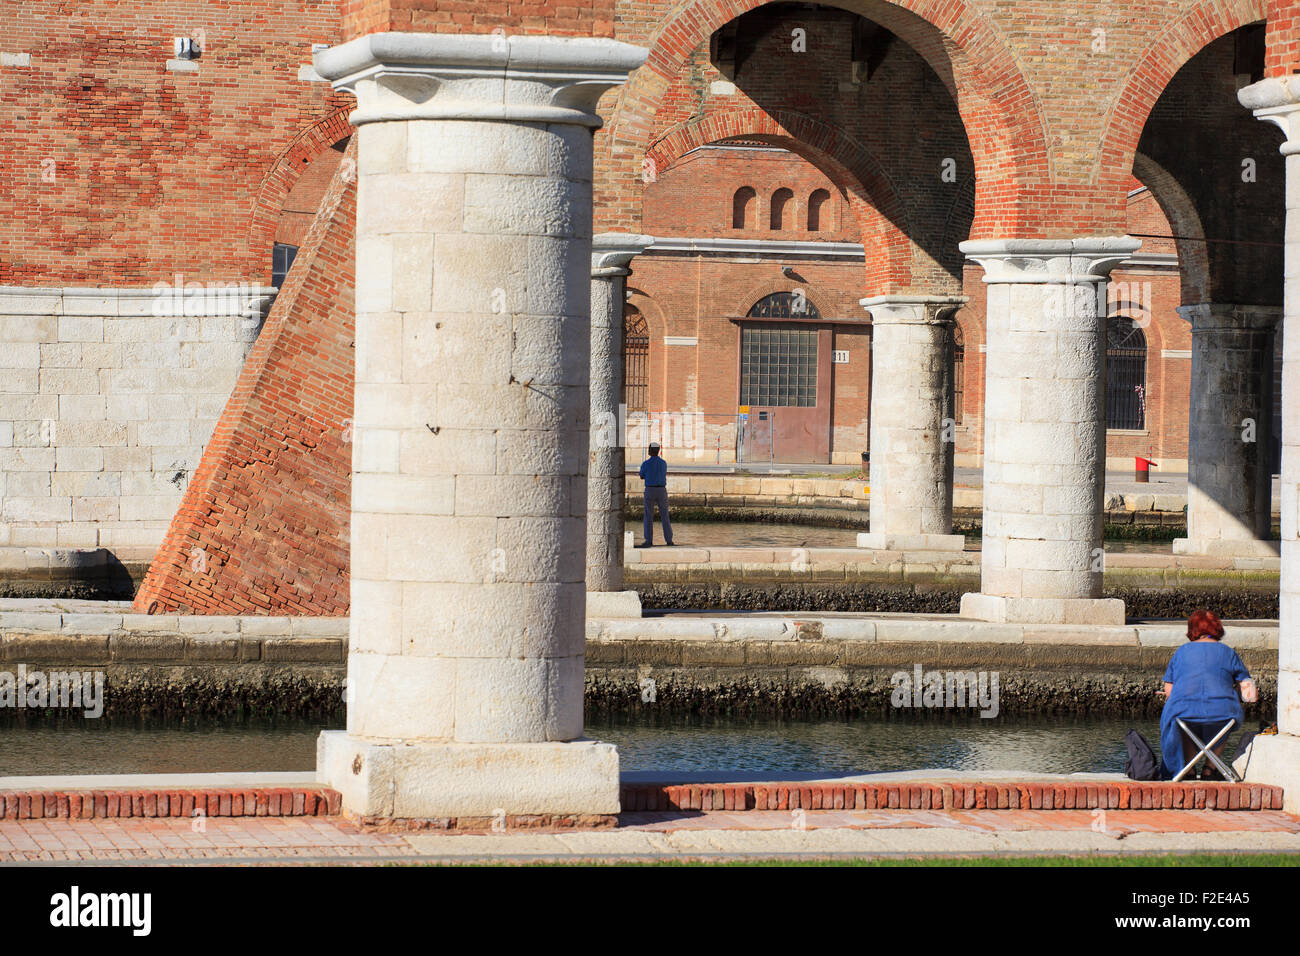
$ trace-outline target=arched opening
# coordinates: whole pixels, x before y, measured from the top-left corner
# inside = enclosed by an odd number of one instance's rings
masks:
[[[810,194],[807,209],[807,232],[820,232],[823,227],[823,219],[830,219],[826,214],[830,197],[829,191],[822,189],[817,189]],[[834,229],[833,223],[826,222],[826,228]]]
[[[1106,408],[1107,428],[1113,430],[1140,430],[1146,427],[1146,385],[1147,341],[1137,321],[1127,316],[1112,316],[1107,321],[1106,382]]]
[[[784,229],[787,216],[787,211],[793,202],[794,195],[791,189],[782,187],[774,192],[771,199],[769,228],[774,231]]]
[[[342,160],[350,137],[339,140],[310,159],[303,158],[301,174],[285,198],[275,226],[271,268],[271,285],[277,288],[281,287],[315,217],[324,195]]]
[[[752,187],[746,186],[737,190],[733,197],[732,228],[738,230],[750,228],[756,224],[754,220],[754,212],[756,205],[756,192]]]
[[[646,319],[635,306],[625,305],[623,402],[628,412],[648,412],[649,373],[649,332]]]

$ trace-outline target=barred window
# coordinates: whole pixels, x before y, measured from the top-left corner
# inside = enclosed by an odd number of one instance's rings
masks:
[[[624,404],[629,412],[648,412],[648,377],[649,335],[647,323],[643,315],[634,306],[625,306],[624,368]]]
[[[818,333],[816,329],[770,325],[745,325],[741,331],[741,405],[788,407],[811,407],[816,406],[818,350]]]
[[[1106,413],[1108,429],[1139,430],[1144,429],[1146,403],[1145,380],[1147,349],[1146,339],[1141,329],[1130,316],[1114,316],[1107,320],[1106,383]]]

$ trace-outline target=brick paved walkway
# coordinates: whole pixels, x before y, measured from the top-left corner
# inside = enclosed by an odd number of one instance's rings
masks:
[[[1011,811],[880,811],[773,811],[623,814],[620,827],[611,831],[527,831],[498,834],[446,834],[430,832],[381,832],[359,828],[338,817],[216,818],[195,821],[171,818],[1,820],[0,825],[0,863],[95,861],[133,863],[159,861],[371,863],[439,858],[652,858],[665,856],[811,854],[815,855],[976,852],[1153,852],[1161,849],[1223,851],[1273,850],[1300,853],[1300,819],[1277,811],[1227,814],[1211,811]]]

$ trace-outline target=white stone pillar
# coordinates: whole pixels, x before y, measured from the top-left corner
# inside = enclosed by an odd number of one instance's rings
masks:
[[[1189,424],[1187,537],[1173,541],[1174,553],[1220,556],[1276,556],[1277,548],[1271,541],[1271,454],[1273,373],[1273,334],[1282,311],[1276,307],[1213,303],[1184,306],[1178,312],[1192,324],[1192,355]]]
[[[872,317],[872,380],[870,408],[870,532],[857,535],[858,547],[889,550],[963,551],[965,536],[952,534],[952,490],[955,435],[952,356],[954,315],[967,298],[884,295],[859,301]]]
[[[590,404],[591,438],[588,460],[587,589],[587,613],[589,617],[641,617],[640,597],[635,590],[624,590],[624,503],[626,459],[621,424],[626,418],[619,413],[623,400],[624,372],[624,308],[630,260],[654,243],[651,236],[613,233],[594,236],[591,266],[591,371]]]
[[[988,290],[981,592],[962,596],[962,615],[997,622],[1123,624],[1124,602],[1101,599],[1103,562],[1105,285],[1109,271],[1141,245],[1136,239],[1118,238],[984,240],[961,243],[962,252],[983,266]]]
[[[1238,92],[1240,102],[1260,119],[1276,124],[1287,138],[1281,147],[1286,166],[1283,298],[1282,449],[1280,490],[1281,500],[1281,543],[1279,613],[1278,735],[1255,738],[1246,768],[1246,779],[1284,787],[1284,810],[1300,814],[1300,540],[1298,536],[1300,501],[1300,76],[1265,79]]]
[[[382,33],[362,37],[316,56],[317,72],[357,97],[358,154],[356,395],[353,434],[351,605],[347,732],[323,733],[318,750],[318,778],[341,791],[347,813],[378,819],[477,818],[522,814],[608,815],[618,811],[618,757],[613,746],[582,739],[585,631],[585,538],[593,135],[596,99],[642,62],[646,51],[622,43],[593,39]]]

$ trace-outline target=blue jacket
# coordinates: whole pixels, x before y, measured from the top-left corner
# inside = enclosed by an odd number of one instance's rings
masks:
[[[1180,717],[1187,721],[1220,724],[1232,718],[1240,729],[1244,717],[1238,689],[1239,682],[1250,679],[1249,673],[1235,650],[1231,646],[1217,642],[1190,642],[1179,647],[1172,656],[1163,678],[1173,687],[1161,713],[1161,746],[1166,777],[1173,776],[1183,765],[1181,738],[1175,719]]]
[[[667,464],[661,456],[653,456],[646,459],[640,466],[639,475],[644,480],[647,487],[666,486]]]

